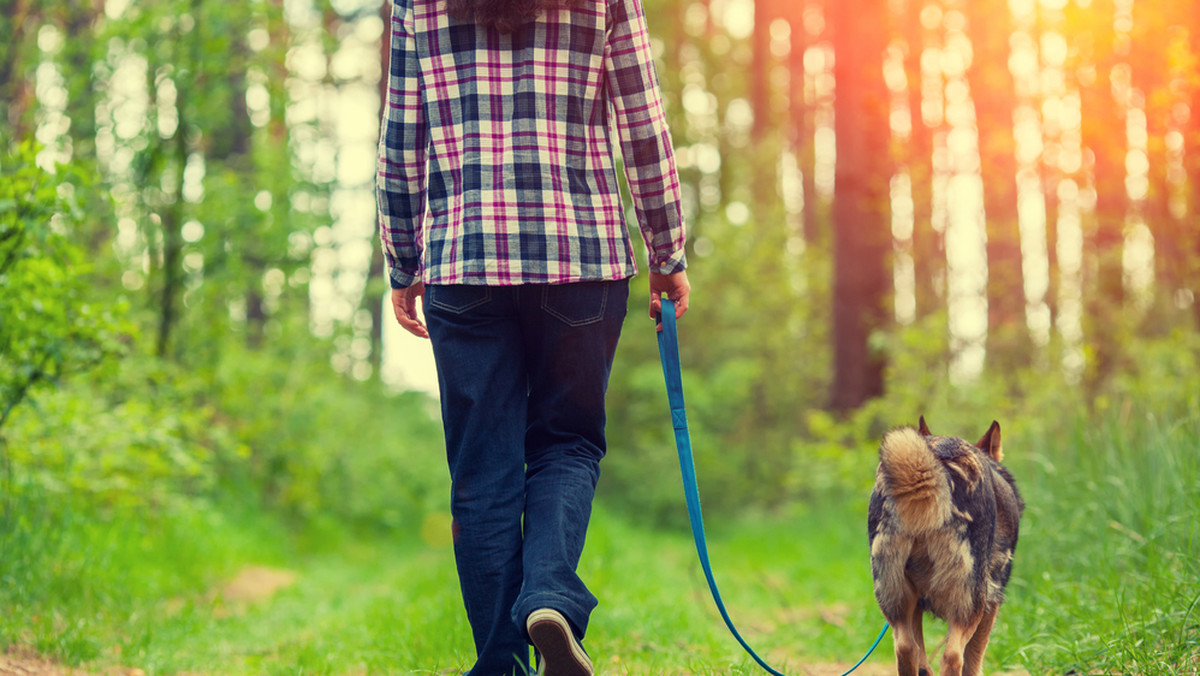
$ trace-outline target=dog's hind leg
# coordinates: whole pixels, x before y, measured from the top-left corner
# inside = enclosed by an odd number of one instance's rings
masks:
[[[942,658],[939,676],[963,676],[964,658],[964,650],[975,633],[976,629],[980,624],[981,615],[968,622],[950,622],[945,648]]]
[[[923,633],[923,617],[924,613],[919,604],[914,609],[911,616],[912,618],[910,625],[912,629],[917,648],[918,660],[918,676],[933,676],[929,663]]]
[[[981,676],[983,659],[998,610],[999,605],[986,610],[978,626],[966,647],[964,655],[964,665],[963,672],[964,676]]]
[[[898,617],[888,618],[892,625],[898,676],[920,676],[922,665],[928,663],[923,651],[923,640],[919,612],[917,608],[917,594],[909,588],[904,600],[904,605]],[[925,673],[928,674],[927,667]]]

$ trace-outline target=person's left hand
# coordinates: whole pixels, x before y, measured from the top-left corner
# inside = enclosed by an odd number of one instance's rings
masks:
[[[430,338],[427,328],[418,316],[416,308],[416,299],[424,295],[424,286],[422,282],[418,282],[404,289],[393,289],[391,295],[391,302],[397,320],[404,329],[416,336],[422,338]]]

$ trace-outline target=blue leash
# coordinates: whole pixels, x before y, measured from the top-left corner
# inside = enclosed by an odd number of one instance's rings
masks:
[[[735,627],[726,610],[714,578],[708,554],[697,480],[689,433],[683,392],[674,303],[670,299],[662,298],[661,324],[663,329],[658,333],[658,343],[667,389],[691,528],[700,561],[715,603],[727,627],[746,652],[764,669],[775,676],[786,676],[769,666],[745,641]],[[889,627],[886,623],[866,654],[849,670],[841,676],[847,676],[858,668],[872,653],[882,640]]]

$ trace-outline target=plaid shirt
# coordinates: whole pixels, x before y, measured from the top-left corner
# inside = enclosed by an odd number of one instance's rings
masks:
[[[377,192],[383,246],[393,289],[417,283],[502,285],[622,279],[636,274],[632,244],[625,226],[613,154],[613,129],[619,139],[627,179],[652,270],[666,275],[685,269],[685,237],[680,202],[680,187],[640,0],[587,0],[581,9],[551,11],[508,35],[447,17],[444,0],[392,0],[390,74],[379,149]]]

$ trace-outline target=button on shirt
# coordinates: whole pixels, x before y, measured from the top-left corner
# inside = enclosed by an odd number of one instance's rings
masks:
[[[417,283],[502,285],[622,279],[636,274],[632,244],[624,223],[614,150],[620,150],[636,216],[653,271],[667,275],[685,269],[685,236],[680,201],[680,187],[640,0],[585,0],[582,7],[548,11],[509,34],[446,16],[444,0],[393,0],[388,94],[380,140],[377,191],[383,247],[393,289]]]

